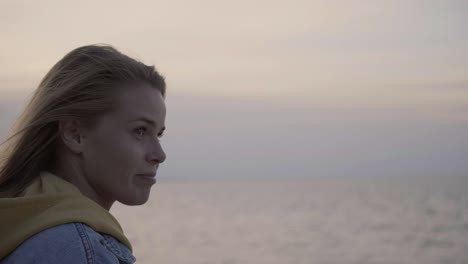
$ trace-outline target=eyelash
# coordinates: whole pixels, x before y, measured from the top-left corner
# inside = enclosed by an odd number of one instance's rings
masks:
[[[139,127],[135,129],[134,132],[136,133],[138,137],[143,137],[144,135],[145,134],[141,135],[139,133],[139,131],[143,130],[143,133],[146,133],[148,129],[145,127]],[[159,139],[163,137],[164,133],[162,132],[158,134],[157,137]]]

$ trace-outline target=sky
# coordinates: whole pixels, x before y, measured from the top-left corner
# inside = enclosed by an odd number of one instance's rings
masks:
[[[166,180],[258,178],[378,176],[468,176],[468,54],[468,2],[461,0],[423,0],[274,1],[261,0],[215,1],[26,1],[0,0],[0,117],[4,123],[0,128],[0,135],[7,135],[8,128],[45,73],[70,50],[86,44],[107,43],[148,64],[153,64],[166,78],[168,86],[167,132],[163,143],[169,158],[161,168],[161,176]]]

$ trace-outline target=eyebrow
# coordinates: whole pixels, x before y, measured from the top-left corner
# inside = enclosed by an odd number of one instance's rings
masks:
[[[129,121],[129,123],[131,123],[141,121],[147,123],[152,126],[156,128],[156,122],[150,119],[143,117],[133,120]],[[163,127],[160,132],[163,132],[166,128],[167,127]]]

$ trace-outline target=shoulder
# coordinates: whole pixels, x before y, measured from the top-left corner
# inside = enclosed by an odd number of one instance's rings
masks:
[[[135,259],[127,248],[112,237],[107,235],[98,233],[88,226],[81,223],[69,223],[51,227],[36,234],[24,242],[11,254],[2,261],[1,264],[16,263],[93,263],[134,263]]]

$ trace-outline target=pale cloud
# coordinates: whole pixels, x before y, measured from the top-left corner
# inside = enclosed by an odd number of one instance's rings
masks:
[[[415,87],[467,83],[468,62],[468,36],[463,8],[467,6],[464,1],[313,1],[269,1],[265,0],[251,1],[93,1],[89,0],[77,2],[52,0],[42,1],[9,1],[0,3],[0,17],[2,42],[0,52],[0,90],[32,90],[48,69],[67,52],[80,45],[103,42],[112,44],[129,54],[157,66],[167,77],[172,93],[184,95],[252,96],[259,98],[275,98],[288,97],[311,103],[324,102],[350,104],[408,103],[409,98],[417,105],[427,101]],[[449,92],[439,98],[453,98],[456,102],[463,100]],[[436,100],[432,92],[425,96]]]

